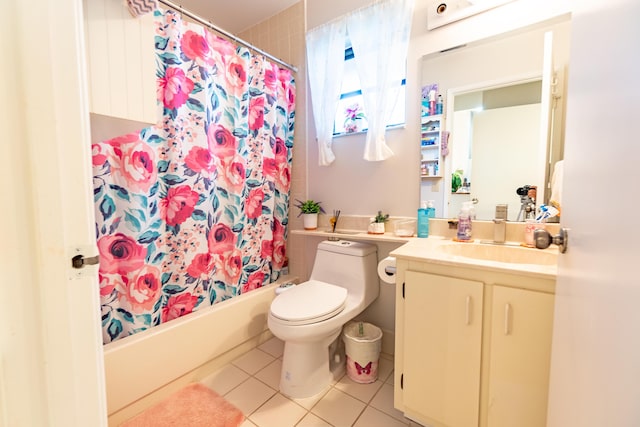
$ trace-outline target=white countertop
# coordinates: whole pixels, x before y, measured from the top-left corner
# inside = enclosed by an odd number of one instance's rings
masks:
[[[390,256],[415,261],[485,270],[498,271],[508,273],[555,279],[557,275],[557,247],[553,246],[543,250],[525,247],[516,242],[509,242],[505,245],[482,243],[478,240],[467,243],[459,242],[439,237],[429,236],[431,237],[422,239],[415,238],[410,240],[404,245],[390,252]],[[460,245],[465,245],[461,249]]]

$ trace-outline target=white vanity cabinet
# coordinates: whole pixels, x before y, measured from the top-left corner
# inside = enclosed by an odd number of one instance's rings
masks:
[[[479,404],[481,357],[483,284],[479,282],[407,270],[404,285],[403,313],[404,327],[403,358],[403,373],[401,381],[405,411],[427,415],[430,420],[436,420],[444,425],[457,426],[477,426]]]
[[[545,427],[546,420],[555,278],[526,276],[515,274],[403,259],[397,256],[395,380],[394,405],[408,417],[427,426],[440,427]]]
[[[488,427],[545,427],[546,423],[553,317],[554,296],[552,294],[500,286],[493,286],[491,318],[491,333],[488,386]]]

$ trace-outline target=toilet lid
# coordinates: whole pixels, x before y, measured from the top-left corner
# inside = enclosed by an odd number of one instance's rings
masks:
[[[277,318],[292,324],[306,324],[318,322],[332,317],[342,311],[346,305],[347,291],[345,288],[315,280],[311,280],[302,284],[295,286],[279,295],[273,300],[270,310],[272,315]]]

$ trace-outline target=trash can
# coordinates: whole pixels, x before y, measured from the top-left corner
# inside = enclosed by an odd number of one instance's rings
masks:
[[[346,371],[349,378],[355,382],[360,383],[371,383],[376,381],[378,376],[378,367],[381,344],[382,333],[381,329],[369,323],[363,322],[352,322],[345,326],[343,332],[343,340],[345,344],[346,362]]]

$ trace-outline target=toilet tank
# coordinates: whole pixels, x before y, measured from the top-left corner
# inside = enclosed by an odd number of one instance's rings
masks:
[[[357,294],[364,293],[366,305],[370,303],[379,295],[379,282],[377,274],[377,246],[367,243],[339,240],[337,241],[323,241],[318,245],[315,260],[310,279],[317,280],[347,288],[350,294]]]

